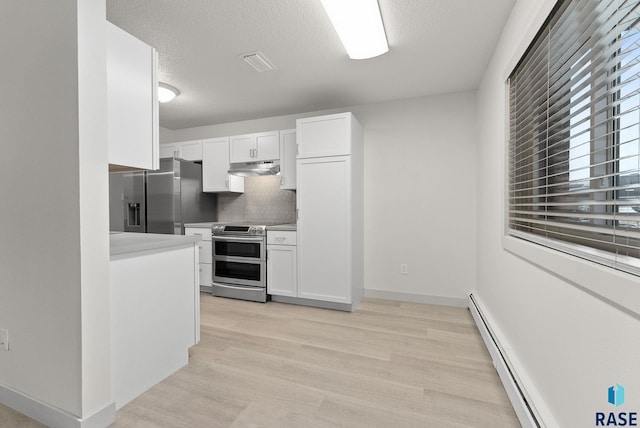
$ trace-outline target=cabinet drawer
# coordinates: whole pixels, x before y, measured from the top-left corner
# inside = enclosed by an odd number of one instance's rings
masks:
[[[205,286],[209,286],[209,288],[212,284],[212,265],[210,264],[200,264],[199,267],[199,285]]]
[[[296,231],[267,231],[267,244],[288,245],[296,245]]]
[[[203,241],[211,241],[211,229],[209,228],[191,228],[187,227],[186,229],[185,227],[185,235],[199,235],[201,236]]]

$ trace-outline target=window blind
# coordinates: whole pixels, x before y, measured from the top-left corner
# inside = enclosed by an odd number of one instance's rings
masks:
[[[509,234],[636,274],[640,272],[640,1],[565,0],[558,3],[509,78],[508,229]]]

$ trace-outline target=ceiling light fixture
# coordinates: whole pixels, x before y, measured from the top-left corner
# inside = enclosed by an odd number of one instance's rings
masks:
[[[159,82],[158,91],[158,101],[161,103],[165,103],[170,101],[180,94],[180,91],[176,88],[163,82]]]
[[[350,58],[355,59],[365,59],[375,57],[386,53],[389,49],[379,7],[377,0],[321,0],[324,7]]]

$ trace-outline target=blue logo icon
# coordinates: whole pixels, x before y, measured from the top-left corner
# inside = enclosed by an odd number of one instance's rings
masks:
[[[625,391],[623,386],[617,384],[608,388],[608,402],[613,405],[617,407],[621,406],[625,400]]]

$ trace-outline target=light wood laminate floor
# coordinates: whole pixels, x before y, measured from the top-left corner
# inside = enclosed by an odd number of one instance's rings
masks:
[[[173,428],[230,427],[512,427],[520,426],[469,312],[465,309],[373,299],[365,299],[355,312],[351,313],[270,302],[263,304],[214,297],[203,294],[201,298],[201,343],[191,349],[190,364],[121,409],[112,427],[169,427]],[[0,408],[0,426],[39,427],[6,409]]]

